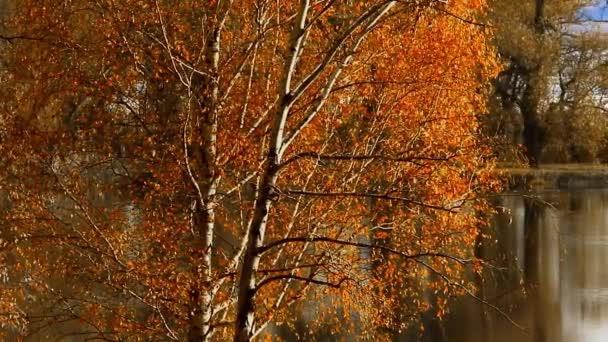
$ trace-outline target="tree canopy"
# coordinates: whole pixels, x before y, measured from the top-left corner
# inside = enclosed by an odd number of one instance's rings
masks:
[[[608,36],[596,27],[582,9],[594,2],[585,0],[530,1],[523,4],[513,1],[493,0],[488,3],[491,9],[490,21],[495,33],[494,42],[506,66],[495,82],[495,90],[491,100],[490,132],[505,136],[508,148],[501,150],[503,159],[514,160],[512,151],[522,144],[524,154],[532,166],[542,162],[589,162],[606,159],[605,144],[608,138],[608,126],[606,120],[606,55],[605,48]]]
[[[327,318],[339,319],[338,330],[356,329],[371,335],[401,330],[431,306],[442,316],[449,296],[476,292],[467,272],[480,269],[473,250],[490,209],[483,195],[497,189],[491,147],[479,133],[491,79],[499,72],[494,50],[489,43],[491,29],[479,23],[487,8],[484,0],[411,1],[127,0],[22,0],[15,5],[2,30],[0,109],[0,195],[0,331],[7,336],[35,336],[47,338],[71,335],[110,341],[167,340],[222,340],[247,341],[280,324],[293,324],[297,317],[292,311],[318,302],[311,327]]]

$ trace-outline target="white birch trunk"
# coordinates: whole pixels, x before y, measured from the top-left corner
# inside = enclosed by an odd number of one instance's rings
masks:
[[[251,340],[254,329],[254,305],[256,281],[255,273],[258,269],[260,258],[259,250],[263,245],[267,222],[280,162],[286,120],[293,102],[291,91],[291,82],[297,66],[298,58],[304,42],[305,34],[306,19],[310,4],[310,0],[302,0],[296,22],[292,31],[289,62],[286,66],[281,87],[282,91],[280,105],[274,119],[270,139],[270,145],[266,157],[266,164],[257,196],[252,222],[248,229],[247,236],[248,241],[240,274],[237,285],[238,289],[234,338],[234,342],[242,342]]]

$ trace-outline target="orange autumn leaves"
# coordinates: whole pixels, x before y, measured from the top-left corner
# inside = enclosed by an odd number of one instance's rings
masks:
[[[3,170],[0,185],[7,199],[0,216],[3,264],[10,268],[0,288],[15,299],[0,303],[5,334],[55,337],[62,331],[110,340],[226,340],[238,334],[244,292],[254,305],[247,338],[268,334],[274,323],[293,324],[302,305],[318,302],[318,319],[346,311],[355,329],[374,335],[378,327],[405,328],[412,316],[435,304],[445,305],[445,298],[464,291],[450,283],[465,280],[473,245],[489,209],[482,196],[498,187],[490,172],[489,148],[478,134],[478,117],[484,114],[488,80],[498,71],[493,51],[488,45],[488,29],[459,20],[483,17],[482,1],[418,2],[369,1],[214,1],[73,1],[56,6],[49,0],[43,14],[33,0],[19,4],[8,26],[23,38],[1,46],[7,61],[1,75],[8,85],[1,92]],[[253,276],[253,292],[239,291],[248,265]],[[247,264],[248,255],[259,261]],[[19,89],[16,97],[7,89]]]

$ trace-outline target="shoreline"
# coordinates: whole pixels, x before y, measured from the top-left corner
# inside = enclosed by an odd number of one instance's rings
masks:
[[[516,167],[498,167],[497,169],[507,180],[507,189],[512,190],[544,190],[549,189],[566,190],[608,188],[608,165],[602,164],[541,164],[538,168]]]

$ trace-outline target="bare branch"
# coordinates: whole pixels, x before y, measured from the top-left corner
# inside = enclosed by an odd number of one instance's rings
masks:
[[[470,259],[464,259],[442,253],[434,252],[424,252],[413,254],[408,254],[403,252],[386,246],[361,242],[349,241],[325,237],[295,237],[291,238],[285,238],[263,246],[260,251],[262,254],[277,246],[290,243],[321,242],[365,248],[381,250],[408,259],[418,259],[426,257],[437,257],[451,260],[463,265],[464,265],[473,261]]]
[[[347,277],[343,278],[337,283],[332,283],[332,282],[315,279],[311,277],[303,277],[291,274],[287,274],[285,275],[280,275],[271,277],[264,280],[257,285],[255,291],[257,291],[265,285],[271,282],[283,280],[297,280],[309,283],[337,288],[339,288],[344,282],[352,279]]]
[[[439,210],[453,213],[457,213],[462,206],[464,202],[458,204],[453,206],[444,206],[434,205],[415,200],[409,198],[387,195],[378,193],[356,192],[320,192],[308,191],[293,189],[289,189],[287,190],[279,190],[279,192],[292,195],[303,195],[321,197],[352,197],[371,198],[402,202],[402,203],[411,204],[425,208]]]
[[[392,155],[372,154],[323,154],[315,152],[303,152],[297,154],[281,163],[280,168],[284,167],[291,163],[301,159],[333,160],[344,160],[348,161],[355,160],[369,160],[373,159],[396,162],[428,161],[447,161],[458,156],[458,153],[443,157],[429,157],[419,156],[399,157],[399,154]]]

